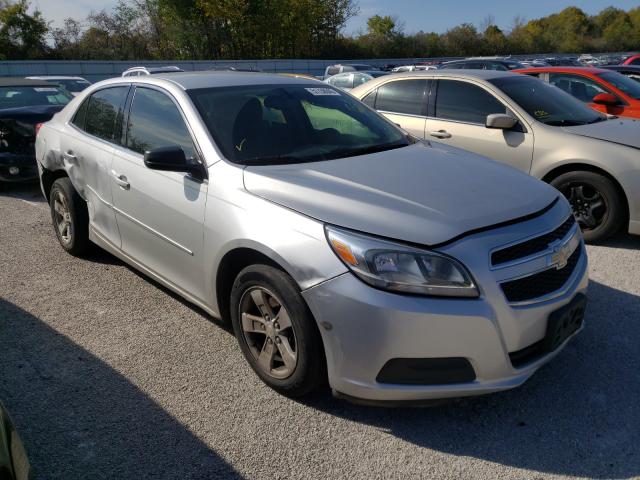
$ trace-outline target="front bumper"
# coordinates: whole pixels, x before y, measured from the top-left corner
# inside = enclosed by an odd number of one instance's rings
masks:
[[[554,297],[524,305],[509,305],[501,294],[489,268],[477,274],[486,258],[479,254],[492,234],[486,233],[477,238],[462,241],[447,249],[468,266],[477,262],[471,270],[482,290],[478,299],[442,298],[402,295],[375,289],[367,285],[349,272],[304,291],[303,295],[319,325],[325,346],[330,386],[344,396],[380,402],[413,401],[482,394],[514,388],[522,384],[541,366],[553,358],[569,340],[550,353],[534,357],[517,368],[512,364],[509,354],[520,351],[544,339],[549,315],[569,303],[580,293],[585,294],[588,286],[588,261],[582,241],[579,247],[582,253],[570,279]],[[381,383],[376,379],[386,363],[393,359],[431,359],[455,358],[468,360],[475,372],[475,380],[460,383],[419,385]],[[558,208],[546,221],[557,224],[568,214],[568,208]],[[524,231],[521,225],[506,228],[497,235],[500,240],[516,230]],[[536,219],[524,226],[535,231]],[[469,249],[472,244],[478,248]]]
[[[26,182],[36,180],[38,177],[37,163],[35,159],[34,155],[24,155],[18,154],[2,153],[0,156],[0,181],[5,182]],[[18,169],[17,173],[11,173],[12,167]]]

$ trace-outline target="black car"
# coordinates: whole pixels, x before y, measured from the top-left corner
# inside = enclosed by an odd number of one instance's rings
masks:
[[[631,78],[639,82],[640,82],[640,65],[608,65],[606,66],[600,66],[599,68],[616,71],[621,74]]]
[[[35,158],[35,143],[36,125],[48,121],[68,103],[73,97],[65,90],[54,84],[44,81],[19,78],[0,78],[0,182],[14,182],[36,180],[38,176]]]
[[[31,468],[23,445],[8,414],[0,402],[0,479],[5,480],[27,480],[31,478]]]
[[[438,69],[471,69],[494,70],[505,71],[523,68],[526,66],[514,60],[494,59],[466,59],[464,60],[456,60],[443,63],[438,66]]]

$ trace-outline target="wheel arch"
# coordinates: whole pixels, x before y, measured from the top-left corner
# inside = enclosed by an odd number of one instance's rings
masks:
[[[61,178],[68,177],[67,172],[63,169],[49,170],[43,167],[41,177],[41,181],[43,193],[48,203],[50,199],[50,191],[53,184],[57,179]]]
[[[577,171],[585,171],[599,174],[609,179],[617,190],[624,202],[624,215],[625,221],[628,225],[629,217],[629,198],[626,191],[615,177],[605,169],[595,165],[584,163],[571,162],[560,165],[545,173],[541,180],[549,183],[559,176],[566,173]]]
[[[227,251],[222,257],[218,265],[215,277],[215,290],[217,307],[221,319],[225,322],[230,322],[230,296],[234,280],[242,269],[255,264],[265,264],[278,269],[288,274],[298,283],[295,278],[288,269],[283,266],[284,262],[280,259],[275,259],[270,255],[258,247],[254,246],[245,245],[243,246],[237,246]]]

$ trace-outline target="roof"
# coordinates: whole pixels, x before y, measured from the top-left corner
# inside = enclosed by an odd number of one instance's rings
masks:
[[[582,67],[560,66],[555,67],[551,66],[546,67],[538,67],[522,69],[517,69],[512,71],[519,73],[561,73],[590,74],[594,75],[607,71],[601,68],[593,67]]]
[[[32,76],[24,77],[28,79],[41,80],[86,80],[82,77],[78,76],[72,76],[52,75],[39,75],[35,76]]]
[[[22,77],[0,77],[0,87],[5,86],[46,86],[57,87],[57,85],[47,82],[43,80],[38,80],[26,79]]]
[[[186,90],[205,88],[248,85],[283,84],[311,84],[316,86],[318,81],[300,77],[290,77],[284,78],[281,75],[257,72],[217,71],[202,71],[198,72],[178,72],[167,74],[157,74],[153,76],[156,79],[162,79],[171,82],[180,86]],[[144,77],[136,77],[144,81]]]
[[[408,77],[415,78],[416,76],[435,77],[471,77],[486,80],[503,77],[514,76],[513,71],[495,70],[467,69],[438,69],[434,70],[417,70],[409,72],[394,73],[385,77],[387,79],[391,77]]]

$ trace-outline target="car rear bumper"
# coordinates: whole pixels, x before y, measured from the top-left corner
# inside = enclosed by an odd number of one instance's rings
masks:
[[[527,380],[535,371],[554,357],[575,334],[570,335],[556,350],[529,357],[515,367],[509,356],[543,340],[549,315],[571,302],[579,294],[585,294],[588,286],[587,258],[584,252],[562,294],[544,302],[515,307],[496,304],[497,298],[459,299],[435,298],[401,295],[375,289],[365,284],[349,272],[307,290],[303,294],[320,327],[326,352],[330,385],[338,395],[377,402],[413,401],[484,394],[517,387]],[[408,359],[437,360],[444,372],[428,372],[429,384],[388,383],[381,374],[388,362],[395,359]],[[509,349],[508,338],[520,324],[521,347]],[[472,367],[474,378],[467,377],[461,358]],[[508,335],[501,325],[509,324],[511,330]]]

